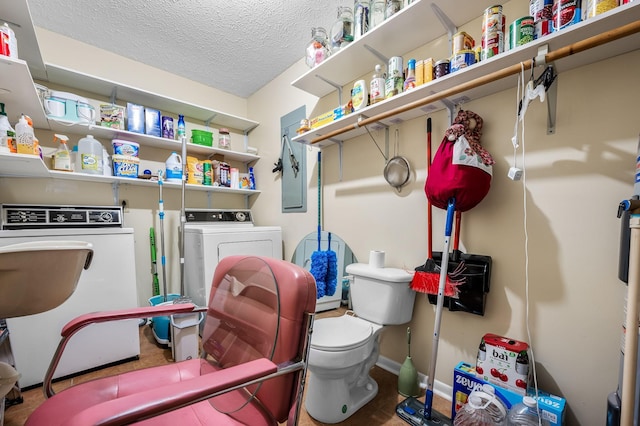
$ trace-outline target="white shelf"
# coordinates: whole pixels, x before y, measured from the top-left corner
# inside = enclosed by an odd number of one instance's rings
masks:
[[[145,179],[138,179],[110,176],[95,175],[49,170],[43,161],[38,156],[22,154],[0,154],[0,177],[41,178],[48,178],[107,184],[121,184],[152,187],[158,187],[158,182]],[[234,194],[239,195],[255,195],[261,192],[257,190],[235,189],[223,187],[187,184],[186,189],[190,191],[199,191]],[[170,189],[181,189],[181,183],[163,182],[163,187]]]
[[[17,60],[4,56],[0,55],[0,102],[4,103],[9,120],[12,125],[16,123],[22,113],[28,115],[32,118],[35,128],[43,128],[48,129],[49,125],[34,85],[27,63],[22,60]]]
[[[558,49],[633,22],[640,20],[640,2],[634,2],[614,9],[608,12],[546,36],[527,44],[461,70],[365,108],[328,124],[292,138],[293,141],[308,144],[314,139],[356,123],[360,117],[372,117],[420,100],[426,97],[457,86],[464,83],[536,57],[540,47],[547,45],[550,52]],[[554,64],[558,73],[636,50],[640,48],[640,34],[636,34],[557,60]],[[515,77],[506,78],[457,94],[450,102],[457,105],[460,100],[471,100],[480,98],[515,86]],[[443,102],[436,102],[420,108],[413,109],[380,121],[381,125],[389,126],[445,108]],[[366,133],[366,128],[357,128],[335,137],[335,139],[345,140]],[[352,81],[356,76],[351,71],[343,70],[345,81]],[[334,143],[330,140],[323,140],[316,145],[321,146]],[[385,23],[379,29],[392,29],[396,26],[384,27]],[[321,80],[317,79],[317,87],[322,87]],[[335,66],[331,62],[327,67]],[[348,53],[349,46],[343,53]]]
[[[54,83],[100,95],[111,99],[115,95],[116,103],[121,104],[131,102],[159,109],[164,113],[182,114],[189,118],[216,126],[232,128],[247,133],[259,125],[257,122],[240,117],[161,95],[132,87],[127,85],[104,79],[56,65],[47,63],[46,70],[49,82]]]

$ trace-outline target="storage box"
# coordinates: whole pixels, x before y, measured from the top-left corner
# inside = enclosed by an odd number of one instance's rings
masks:
[[[100,104],[100,126],[107,127],[120,130],[125,130],[125,109],[124,107],[112,104]]]
[[[474,367],[464,362],[460,362],[454,369],[453,388],[451,418],[453,420],[460,409],[466,402],[469,394],[475,390],[481,390],[483,385],[489,383],[478,377]],[[541,411],[542,418],[550,423],[551,426],[564,426],[566,399],[538,390],[538,404]],[[496,396],[503,402],[507,410],[516,404],[522,401],[523,395],[502,387],[491,385],[494,387]],[[535,390],[531,388],[526,393],[535,398]]]
[[[127,130],[133,132],[145,134],[145,111],[144,106],[132,103],[127,103]]]
[[[145,107],[145,133],[152,136],[161,137],[161,114],[159,110]]]
[[[113,170],[113,175],[117,177],[138,178],[139,167],[140,159],[129,155],[115,154],[112,156]]]
[[[524,396],[529,385],[530,371],[529,366],[528,347],[527,343],[490,333],[486,333],[483,337],[479,346],[476,368],[476,373],[478,377],[497,386],[507,388]]]

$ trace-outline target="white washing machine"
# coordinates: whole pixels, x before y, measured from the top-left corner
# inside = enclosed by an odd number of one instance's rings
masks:
[[[207,306],[215,268],[220,260],[229,255],[254,255],[265,256],[282,259],[282,232],[279,226],[254,226],[251,211],[247,210],[227,210],[187,209],[185,213],[186,219],[184,235],[185,293],[197,306]]]
[[[49,240],[67,240],[86,241],[93,245],[94,255],[89,269],[83,270],[75,291],[63,304],[47,312],[23,317],[10,318],[6,320],[16,369],[21,373],[19,384],[22,389],[42,383],[47,369],[60,340],[61,328],[70,320],[79,315],[96,311],[123,309],[137,307],[133,229],[123,227],[121,207],[44,206],[5,204],[1,207],[0,247],[18,243]],[[54,378],[64,377],[119,361],[136,358],[140,353],[138,320],[126,320],[115,322],[91,325],[77,333],[69,342],[62,357]]]

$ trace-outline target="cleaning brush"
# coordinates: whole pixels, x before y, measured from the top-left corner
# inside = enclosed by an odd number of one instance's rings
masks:
[[[326,251],[327,259],[326,289],[326,295],[330,296],[334,295],[337,287],[337,256],[335,251],[331,250],[331,231],[328,234],[328,250]]]
[[[324,296],[326,292],[326,283],[328,267],[328,261],[327,252],[322,251],[320,246],[321,238],[321,233],[320,226],[318,226],[318,249],[311,254],[311,265],[310,272],[313,276],[316,282],[317,298],[318,299]]]

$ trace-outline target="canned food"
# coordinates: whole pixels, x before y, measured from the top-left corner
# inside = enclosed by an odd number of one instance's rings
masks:
[[[618,5],[618,0],[588,0],[587,5],[587,18],[591,18],[595,16],[616,8]]]
[[[554,0],[553,9],[552,31],[555,32],[577,23],[581,22],[581,0]]]
[[[512,49],[523,45],[534,40],[535,34],[534,18],[531,16],[526,16],[516,20],[510,25],[509,34],[509,48]]]
[[[213,177],[212,162],[209,160],[205,160],[202,162],[203,178],[203,185],[206,185],[211,186],[213,183]]]
[[[483,61],[504,51],[504,31],[506,18],[502,13],[502,5],[496,5],[486,9],[483,16],[482,31],[482,53],[481,55]]]
[[[534,19],[534,39],[537,39],[552,32],[553,6],[553,0],[531,0],[529,10],[531,15]]]
[[[446,59],[439,61],[435,63],[434,70],[434,75],[435,79],[437,79],[446,75],[449,74],[450,70],[450,61]]]
[[[457,54],[452,57],[450,64],[450,73],[453,73],[467,67],[472,65],[476,62],[475,59],[475,52],[472,50],[463,50]]]
[[[461,51],[466,50],[472,50],[475,44],[474,39],[465,32],[457,32],[453,37],[453,55],[455,55]]]

